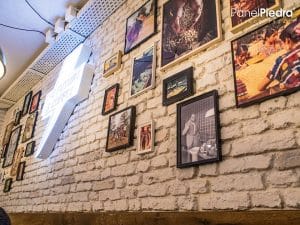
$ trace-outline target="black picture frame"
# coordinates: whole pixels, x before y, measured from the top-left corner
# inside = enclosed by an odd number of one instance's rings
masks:
[[[25,96],[22,109],[22,116],[24,116],[28,113],[31,100],[33,92],[31,91]]]
[[[163,80],[163,92],[162,90],[163,96],[163,100],[162,102],[163,106],[167,106],[184,99],[193,95],[194,93],[193,82],[194,84],[193,78],[193,74],[194,68],[192,67],[190,67],[173,75]],[[183,92],[170,97],[168,97],[168,85],[172,85],[171,81],[172,82],[181,82],[184,77],[186,81],[185,87],[186,85],[186,90]],[[176,83],[176,87],[178,88]]]
[[[157,33],[157,0],[148,0],[147,2],[143,4],[140,8],[133,13],[127,18],[126,23],[125,41],[124,48],[124,54],[127,54],[138,47],[143,43],[150,39],[151,37]],[[154,15],[153,21],[154,19],[153,26],[153,32],[149,34],[149,35],[145,37],[136,44],[128,49],[127,47],[128,43],[127,39],[128,33],[128,24],[129,20],[132,17],[142,9],[150,3],[152,6],[150,7],[153,7],[153,17]]]
[[[177,104],[177,168],[183,168],[221,161],[222,160],[221,147],[220,122],[219,116],[218,95],[218,91],[214,90],[209,92]],[[192,130],[189,128],[195,128]],[[191,131],[191,134],[187,134]]]
[[[30,105],[29,110],[29,114],[33,114],[35,112],[39,109],[39,105],[42,93],[41,89],[40,91],[39,91],[34,95],[32,96]],[[35,103],[35,106],[32,105]],[[36,101],[36,102],[33,101],[37,100]]]
[[[17,172],[16,181],[20,181],[23,180],[24,176],[25,169],[26,165],[26,161],[22,161],[24,162],[20,162],[18,166]]]
[[[14,126],[18,126],[20,123],[21,117],[21,113],[23,112],[19,111],[18,112],[17,111],[15,115]]]
[[[120,86],[118,82],[117,84],[114,85],[105,90],[105,93],[103,101],[102,111],[102,115],[106,115],[114,111],[115,109],[116,111],[117,106],[119,91]],[[107,110],[106,109],[106,105],[108,100],[109,94],[114,88],[116,90],[114,94],[113,101],[113,107],[111,109]]]
[[[134,135],[135,124],[136,114],[136,108],[135,106],[131,106],[115,113],[109,117],[109,121],[107,134],[106,145],[106,152],[111,152],[129,147],[133,145]],[[113,132],[112,128],[112,122],[115,117],[119,115],[121,116],[127,114],[121,114],[125,112],[125,111],[129,111],[129,114],[127,118],[125,118],[125,123],[128,123],[125,131],[127,134],[126,139],[124,143],[116,144],[113,146],[109,146],[110,144],[110,140],[117,139],[113,137],[111,136],[116,134],[117,138],[121,138],[124,135],[119,133],[124,132],[124,127],[118,126]],[[116,143],[119,140],[115,140]]]
[[[32,142],[27,143],[24,155],[26,157],[28,157],[34,154],[34,151],[36,143],[35,141],[30,141]]]
[[[24,143],[33,138],[34,137],[35,129],[37,121],[38,115],[38,111],[34,112],[36,113],[31,114],[27,117],[23,133],[22,138],[22,143]],[[27,134],[26,133],[29,128],[29,135],[30,136],[26,137]],[[31,118],[31,120],[33,120],[32,124],[29,124]]]
[[[11,189],[12,184],[13,180],[12,178],[7,178],[9,179],[6,179],[4,183],[4,187],[3,191],[4,193],[8,193]]]

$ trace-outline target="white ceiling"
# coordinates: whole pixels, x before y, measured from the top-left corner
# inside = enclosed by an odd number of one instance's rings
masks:
[[[7,72],[5,77],[0,82],[0,97],[7,88],[17,79],[46,46],[44,36],[41,34],[33,32],[28,32],[16,30],[4,27],[0,25],[0,45],[6,57],[7,65]],[[0,23],[21,28],[38,30],[44,32],[51,26],[45,22],[26,4],[25,0],[0,0]],[[75,5],[79,9],[89,0],[28,0],[29,3],[47,20],[53,24],[58,17],[64,17],[66,9],[68,5]]]

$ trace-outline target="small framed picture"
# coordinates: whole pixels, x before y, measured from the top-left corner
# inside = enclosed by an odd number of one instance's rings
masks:
[[[22,112],[21,111],[17,111],[15,115],[14,126],[18,126],[20,124],[21,114]]]
[[[156,33],[156,0],[149,0],[140,8],[136,11],[127,19],[126,23],[125,46],[124,53],[126,54],[147,40]]]
[[[180,168],[194,166],[207,163],[215,162],[221,160],[221,150],[219,117],[218,106],[218,94],[215,90],[190,99],[177,105],[177,167]]]
[[[24,116],[28,113],[29,109],[32,96],[32,91],[30,91],[25,97],[23,104],[22,111],[22,116]]]
[[[6,126],[6,129],[3,137],[2,144],[3,146],[9,143],[10,136],[14,127],[14,122],[15,121],[11,122]]]
[[[154,123],[152,120],[151,122],[145,123],[138,127],[138,143],[137,154],[143,154],[148,153],[153,151],[154,147]]]
[[[26,162],[24,161],[22,162],[20,162],[18,166],[17,172],[16,181],[20,181],[23,180],[25,170]]]
[[[104,65],[103,77],[107,77],[115,72],[121,67],[122,57],[122,53],[123,52],[119,51],[118,52],[109,58],[110,59],[105,60]]]
[[[33,142],[29,142],[26,146],[25,155],[23,156],[27,157],[33,155],[35,147],[35,141],[31,141]]]
[[[38,92],[33,96],[31,101],[29,113],[31,114],[37,111],[39,107],[39,104],[42,92],[40,91]]]
[[[136,110],[135,106],[131,106],[129,107],[124,109],[112,115],[110,115],[109,120],[108,131],[107,136],[106,147],[106,151],[109,152],[121,149],[132,146],[133,144],[134,134],[135,122]]]
[[[25,150],[23,146],[22,147],[18,147],[18,148],[15,153],[14,158],[10,171],[10,176],[13,177],[17,175],[17,171],[19,163],[20,163],[22,158],[24,155],[24,150]]]
[[[22,143],[23,143],[29,140],[34,137],[34,133],[37,120],[38,112],[36,112],[34,113],[29,115],[27,118],[25,125],[24,132],[23,130]]]
[[[11,189],[12,184],[13,180],[14,179],[10,178],[5,180],[3,192],[6,193],[10,191]]]
[[[278,19],[238,38],[232,41],[232,50],[235,91],[236,103],[236,107],[244,107],[264,101],[268,99],[291,93],[300,90],[300,71],[299,67],[300,55],[299,51],[300,37],[299,27],[300,25],[300,8],[293,13],[298,18],[286,18]]]
[[[163,106],[167,106],[188,97],[193,95],[194,91],[193,88],[193,67],[184,70],[174,75],[163,80]]]
[[[18,146],[21,133],[22,127],[23,126],[19,126],[12,131],[8,145],[6,150],[6,154],[3,163],[3,168],[7,167],[12,165],[14,157],[16,151]]]
[[[117,107],[117,103],[119,91],[119,85],[118,83],[105,90],[104,101],[103,99],[102,115],[106,115],[110,113],[116,109]]]

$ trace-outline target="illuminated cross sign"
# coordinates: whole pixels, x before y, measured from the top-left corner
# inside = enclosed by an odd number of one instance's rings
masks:
[[[41,141],[35,154],[35,157],[45,159],[51,154],[59,137],[70,117],[76,105],[88,97],[89,92],[94,70],[93,66],[87,63],[92,50],[82,44],[73,51],[64,61],[55,85],[52,91],[47,94],[44,106],[42,112],[42,120],[44,121],[45,129]]]

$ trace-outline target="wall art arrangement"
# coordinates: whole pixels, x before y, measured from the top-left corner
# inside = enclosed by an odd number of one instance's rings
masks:
[[[23,104],[22,111],[22,116],[24,116],[28,113],[29,109],[32,96],[33,92],[31,90],[25,97]]]
[[[119,85],[118,83],[105,90],[104,101],[103,99],[102,115],[106,115],[110,113],[115,110],[116,110],[117,106],[117,103],[119,91]]]
[[[138,141],[137,154],[143,154],[151,152],[154,150],[154,122],[152,121],[139,125],[137,134],[138,136]]]
[[[120,69],[121,65],[122,53],[123,52],[119,51],[118,52],[109,58],[110,59],[105,60],[104,65],[104,69],[103,76],[106,77],[107,77],[115,72]]]

